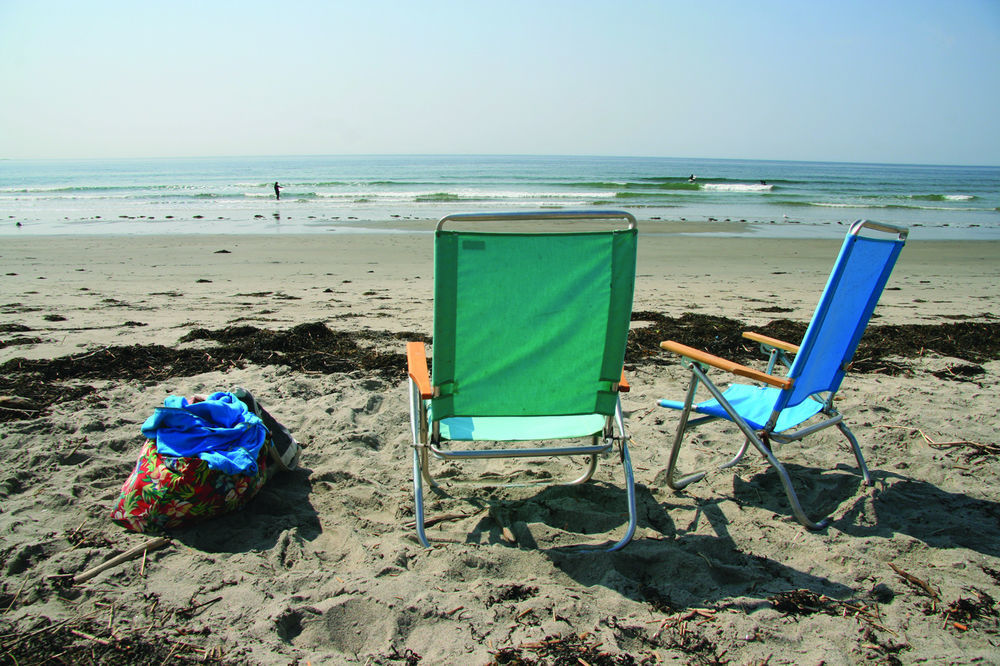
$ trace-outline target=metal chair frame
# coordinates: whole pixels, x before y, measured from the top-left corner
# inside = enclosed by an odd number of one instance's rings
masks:
[[[872,486],[872,480],[857,440],[833,404],[836,388],[832,391],[820,391],[805,399],[818,401],[822,406],[816,415],[800,423],[808,425],[780,432],[774,432],[781,410],[774,410],[764,427],[757,430],[750,426],[707,376],[709,364],[696,359],[684,357],[682,351],[670,350],[682,354],[681,363],[692,373],[672,446],[667,469],[667,484],[673,489],[678,491],[704,478],[708,472],[701,471],[677,477],[677,461],[684,435],[691,429],[724,418],[720,416],[706,415],[690,419],[698,386],[703,384],[744,436],[744,442],[734,457],[718,467],[722,469],[731,468],[740,462],[751,444],[777,472],[796,519],[809,529],[818,530],[829,524],[829,516],[815,522],[805,513],[786,469],[773,453],[769,442],[788,443],[835,425],[849,442],[865,485]],[[784,349],[760,341],[761,350],[769,355],[766,371],[760,379],[772,376],[778,362],[790,369],[793,362]],[[900,242],[905,241],[908,231],[904,228],[860,219],[852,225],[848,235],[859,235],[865,228],[896,235]],[[790,382],[783,390],[791,391]],[[809,424],[816,417],[823,419]],[[662,343],[665,349],[669,343]]]

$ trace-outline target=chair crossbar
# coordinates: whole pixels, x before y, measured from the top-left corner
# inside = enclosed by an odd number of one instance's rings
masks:
[[[799,440],[807,436],[831,426],[837,425],[843,421],[843,416],[838,413],[826,420],[790,432],[786,430],[781,433],[773,432],[768,433],[769,438],[780,443],[786,443]]]
[[[589,446],[545,448],[500,449],[486,450],[451,450],[441,449],[432,444],[429,447],[432,454],[441,459],[481,459],[527,457],[545,457],[595,455],[607,452],[612,448],[614,442],[609,440],[606,444]]]

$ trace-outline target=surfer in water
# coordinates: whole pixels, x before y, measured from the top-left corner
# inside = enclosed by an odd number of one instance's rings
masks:
[[[695,182],[696,180],[696,176],[693,174],[692,173],[689,177],[688,182]]]
[[[280,191],[282,188],[277,181],[274,184],[274,190],[276,198],[276,200],[280,200]]]

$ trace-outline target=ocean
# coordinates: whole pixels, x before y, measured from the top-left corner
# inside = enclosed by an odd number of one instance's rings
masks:
[[[644,233],[656,233],[658,222],[680,220],[696,223],[718,221],[747,222],[740,230],[724,233],[779,237],[837,237],[845,225],[861,217],[911,227],[911,238],[946,239],[1000,239],[1000,167],[946,166],[627,157],[539,156],[292,156],[278,157],[88,160],[0,160],[0,235],[97,234],[278,233],[385,232],[394,220],[431,220],[453,212],[612,208],[629,210],[636,216]],[[281,200],[275,200],[273,182],[281,183]]]

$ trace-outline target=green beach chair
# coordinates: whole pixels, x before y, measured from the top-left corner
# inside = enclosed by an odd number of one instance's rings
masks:
[[[619,394],[627,388],[622,369],[631,313],[637,249],[637,226],[632,214],[616,211],[559,212],[446,215],[435,230],[433,351],[432,374],[428,374],[424,343],[410,342],[407,346],[410,398],[416,526],[420,543],[429,546],[425,530],[423,483],[438,487],[430,471],[431,458],[447,460],[561,456],[584,456],[588,467],[572,484],[582,484],[593,476],[599,455],[616,449],[625,471],[629,520],[625,535],[608,550],[617,550],[629,541],[636,527],[635,490]],[[508,223],[534,229],[528,232],[489,231],[490,223]],[[537,443],[533,449],[510,444],[517,441]]]
[[[785,467],[778,461],[770,444],[796,441],[827,427],[837,426],[851,446],[866,485],[871,485],[871,479],[856,438],[834,406],[834,399],[908,234],[905,228],[859,220],[850,228],[811,321],[799,346],[748,331],[743,337],[758,343],[769,358],[765,372],[740,365],[673,341],[661,342],[661,347],[680,356],[682,364],[691,370],[691,381],[684,401],[659,400],[659,406],[682,411],[667,468],[668,485],[677,491],[705,477],[705,471],[675,478],[675,469],[683,437],[689,429],[719,419],[727,419],[738,427],[746,439],[734,458],[719,468],[730,468],[739,462],[751,443],[777,472],[796,518],[809,529],[822,529],[830,519],[814,522],[804,513]],[[710,366],[759,382],[764,386],[732,384],[722,393],[706,375]],[[713,398],[694,404],[698,384],[705,386]],[[778,362],[789,369],[784,377],[773,373]],[[691,412],[703,415],[689,420]]]

